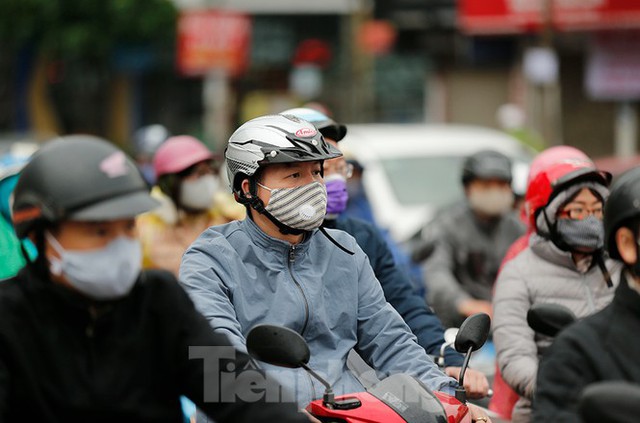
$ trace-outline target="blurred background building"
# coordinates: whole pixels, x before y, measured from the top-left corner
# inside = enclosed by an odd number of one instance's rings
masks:
[[[127,147],[135,128],[161,122],[173,133],[187,133],[203,138],[211,147],[220,149],[231,132],[242,120],[314,101],[345,122],[441,122],[477,124],[517,132],[526,142],[539,146],[563,143],[578,146],[593,156],[635,155],[638,141],[636,102],[640,93],[640,2],[634,0],[325,0],[316,2],[284,0],[124,0],[101,2],[75,0],[4,0],[0,5],[0,132],[43,134],[85,132],[106,136]]]

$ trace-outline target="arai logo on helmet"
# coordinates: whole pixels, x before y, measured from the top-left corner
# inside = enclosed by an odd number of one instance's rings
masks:
[[[309,138],[314,136],[317,134],[317,130],[313,128],[304,128],[297,130],[295,133],[296,136],[304,138]]]

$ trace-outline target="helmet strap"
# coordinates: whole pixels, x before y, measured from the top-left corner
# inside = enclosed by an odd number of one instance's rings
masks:
[[[544,237],[548,239],[560,249],[564,251],[570,251],[570,247],[559,235],[557,231],[557,222],[552,224],[547,214],[546,208],[545,210],[543,207],[542,212],[548,228],[548,234]]]
[[[612,288],[613,285],[610,273],[606,266],[603,251],[598,249],[593,256],[595,261],[602,273],[608,288]]]

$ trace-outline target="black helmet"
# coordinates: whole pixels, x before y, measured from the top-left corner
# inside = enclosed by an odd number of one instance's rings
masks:
[[[88,221],[111,220],[132,217],[155,207],[159,204],[150,197],[147,186],[135,165],[123,152],[107,141],[90,135],[73,135],[59,138],[44,145],[23,169],[14,191],[13,216],[14,224],[17,235],[22,238],[35,229],[64,220],[81,220]]]
[[[628,219],[634,218],[640,216],[640,167],[629,170],[621,175],[613,185],[606,203],[604,213],[605,241],[605,245],[608,249],[610,257],[619,260],[621,259],[616,243],[615,236],[616,231],[625,224]]]
[[[482,150],[468,157],[463,164],[462,181],[464,185],[475,179],[496,179],[503,180],[510,183],[512,179],[512,167],[511,160],[505,155],[496,151],[488,150]]]

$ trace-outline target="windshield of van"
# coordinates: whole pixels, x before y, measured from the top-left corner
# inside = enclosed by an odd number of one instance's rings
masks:
[[[461,168],[464,157],[458,156],[428,156],[426,157],[399,157],[382,160],[382,165],[397,199],[402,205],[431,205],[437,209],[463,198],[463,190],[461,180]]]

